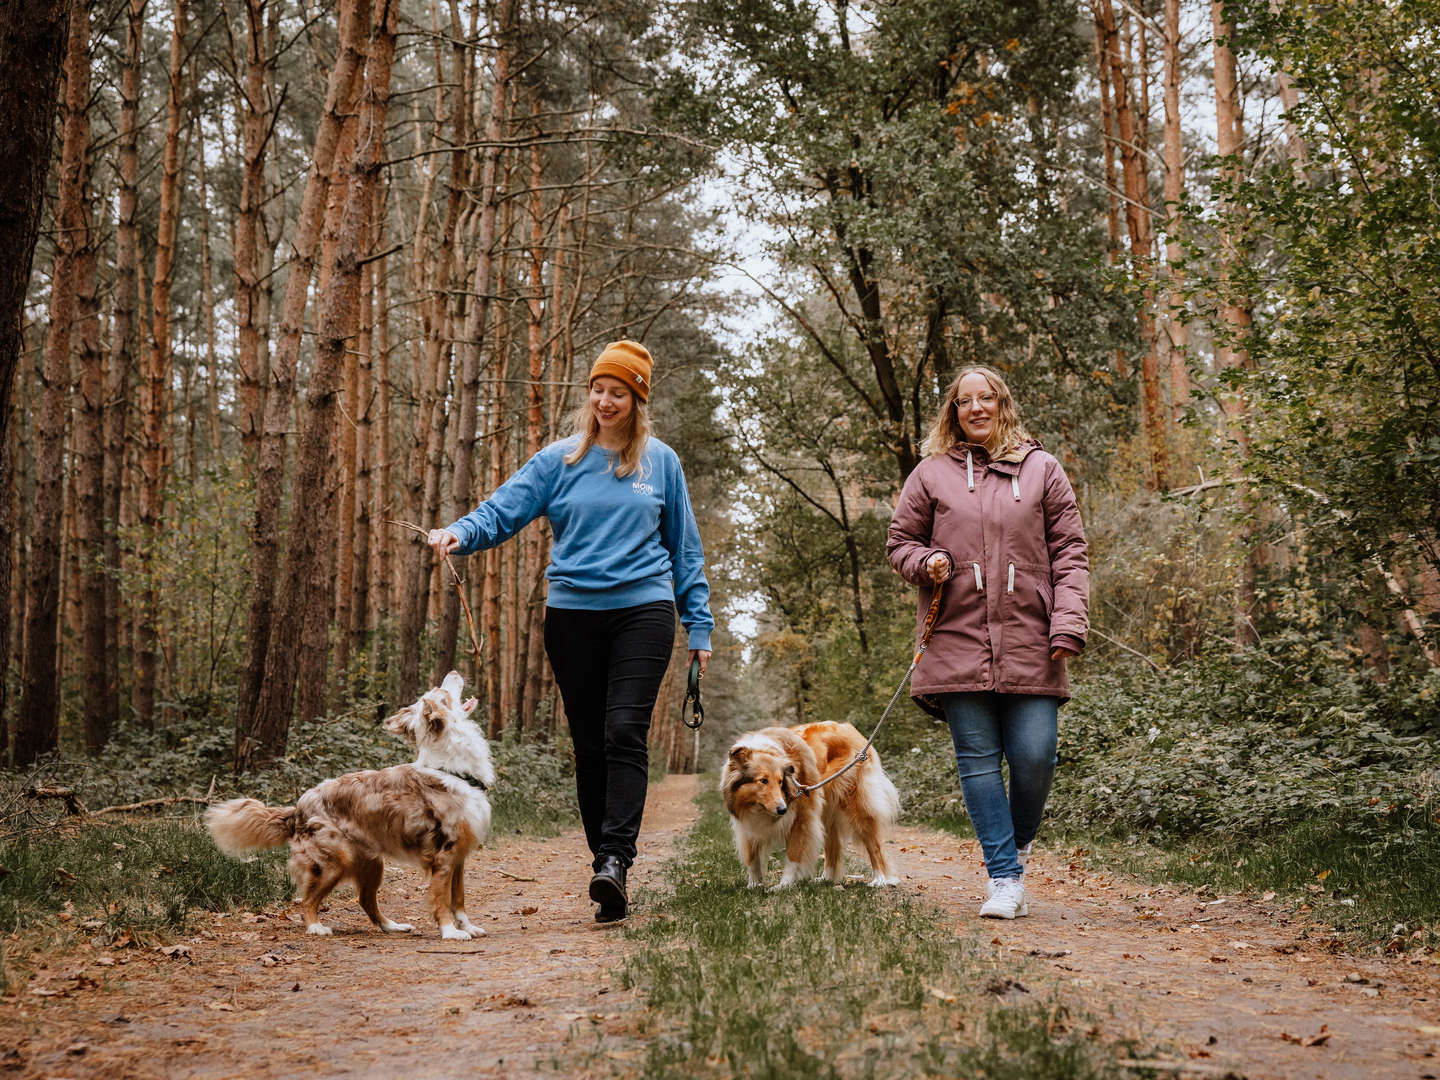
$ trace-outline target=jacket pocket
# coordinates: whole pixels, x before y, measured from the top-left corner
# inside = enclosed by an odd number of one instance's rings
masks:
[[[1044,615],[1047,620],[1052,616],[1054,607],[1054,592],[1053,585],[1047,580],[1042,580],[1037,583],[1037,589],[1040,599]]]

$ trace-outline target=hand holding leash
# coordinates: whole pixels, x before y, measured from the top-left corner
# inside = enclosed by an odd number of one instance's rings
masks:
[[[699,729],[704,720],[704,711],[700,698],[700,681],[702,674],[702,663],[700,655],[694,655],[689,670],[687,690],[681,708],[681,719],[685,726],[693,730]],[[688,708],[690,715],[686,716]]]

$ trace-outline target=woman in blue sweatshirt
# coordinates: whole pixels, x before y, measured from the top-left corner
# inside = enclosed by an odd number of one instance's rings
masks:
[[[648,782],[648,724],[672,650],[676,609],[688,634],[689,658],[708,666],[712,625],[702,546],[679,459],[671,448],[651,435],[647,404],[653,364],[649,351],[634,341],[610,343],[591,367],[588,400],[576,413],[575,434],[540,450],[473,512],[428,536],[438,555],[474,553],[500,544],[541,514],[549,518],[553,534],[544,633],[545,646],[562,698],[575,749],[577,792],[586,836],[593,858],[589,897],[599,904],[596,921],[612,922],[627,915],[626,871],[634,859]]]

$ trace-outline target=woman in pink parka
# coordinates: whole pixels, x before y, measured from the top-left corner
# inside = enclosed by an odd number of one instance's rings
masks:
[[[965,803],[982,847],[989,879],[981,916],[1012,919],[1027,914],[1023,864],[1041,819],[1055,769],[1059,706],[1069,699],[1065,660],[1083,650],[1088,629],[1089,576],[1085,538],[1073,490],[1059,462],[1023,429],[1004,378],[988,366],[965,367],[950,385],[924,447],[927,456],[907,478],[889,528],[887,553],[898,574],[920,588],[917,626],[922,627],[935,582],[948,583],[931,641],[913,676],[912,694],[926,710],[944,717],[951,730]],[[1002,757],[1009,767],[1009,793],[1001,771]]]

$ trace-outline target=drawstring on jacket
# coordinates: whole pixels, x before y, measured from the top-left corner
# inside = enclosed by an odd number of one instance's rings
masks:
[[[1011,479],[1013,496],[1015,501],[1020,501],[1020,490],[1018,480],[1018,474],[1012,474]]]
[[[967,482],[969,491],[974,491],[975,485],[974,480],[973,461],[971,452],[967,450],[966,460],[967,470]]]
[[[977,562],[972,562],[976,586],[978,592],[983,592],[984,588],[980,564]]]

